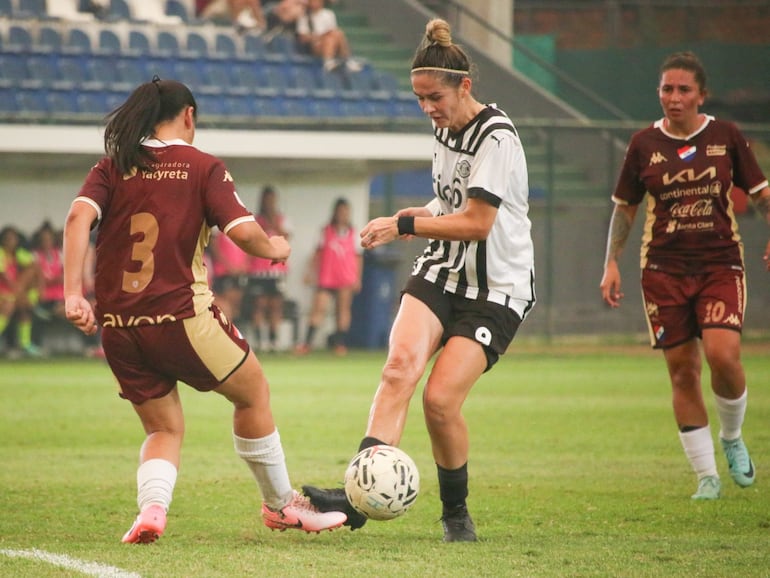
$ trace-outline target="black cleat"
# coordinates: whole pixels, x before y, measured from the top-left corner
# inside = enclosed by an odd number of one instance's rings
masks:
[[[475,531],[475,526],[465,505],[461,505],[451,509],[444,509],[443,514],[441,519],[444,531],[443,542],[474,542],[478,540]]]
[[[310,499],[311,504],[317,508],[320,512],[342,512],[347,515],[347,519],[343,525],[348,526],[353,530],[363,527],[367,520],[367,518],[356,510],[353,507],[348,501],[345,492],[343,488],[329,489],[324,489],[307,485],[302,486],[303,493]]]

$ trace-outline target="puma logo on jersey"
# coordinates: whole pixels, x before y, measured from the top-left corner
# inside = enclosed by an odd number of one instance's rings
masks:
[[[663,162],[667,162],[667,160],[665,156],[661,153],[656,151],[656,152],[652,154],[651,159],[650,157],[649,165],[653,165],[658,164]]]

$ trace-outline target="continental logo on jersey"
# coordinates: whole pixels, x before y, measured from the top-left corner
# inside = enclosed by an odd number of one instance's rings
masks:
[[[136,316],[132,315],[125,319],[119,314],[105,313],[103,316],[102,327],[116,327],[120,328],[135,327],[146,325],[157,325],[163,323],[176,321],[176,317],[172,314],[162,314],[154,316],[148,316],[144,315]]]
[[[223,182],[232,182],[234,181],[231,175],[228,170],[225,170],[224,176],[223,178]]]
[[[726,150],[726,145],[707,145],[706,152],[706,156],[725,156],[727,151]]]
[[[658,150],[651,155],[649,163],[650,166],[658,164],[663,162],[667,162],[667,158],[661,153]]]

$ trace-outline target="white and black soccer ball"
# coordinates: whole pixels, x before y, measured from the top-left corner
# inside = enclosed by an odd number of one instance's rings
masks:
[[[413,505],[419,492],[419,472],[413,460],[403,451],[397,447],[386,445],[375,445],[360,452],[352,459],[345,473],[345,493],[350,504],[361,514],[372,520],[389,520],[402,515]]]

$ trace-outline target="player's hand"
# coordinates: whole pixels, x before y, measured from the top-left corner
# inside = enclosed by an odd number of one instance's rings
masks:
[[[397,222],[397,217],[379,217],[369,222],[360,232],[361,242],[361,246],[366,249],[372,249],[378,246],[389,243],[399,237]]]
[[[75,295],[66,297],[65,302],[65,316],[70,323],[87,335],[92,335],[96,333],[97,327],[95,316],[90,302],[82,296]]]
[[[609,261],[606,266],[603,277],[600,284],[600,288],[603,300],[611,307],[615,308],[619,307],[624,295],[621,290],[621,277],[616,261]]]
[[[283,236],[272,236],[269,240],[273,250],[272,263],[276,264],[284,262],[288,259],[291,252],[291,248],[289,243]]]

